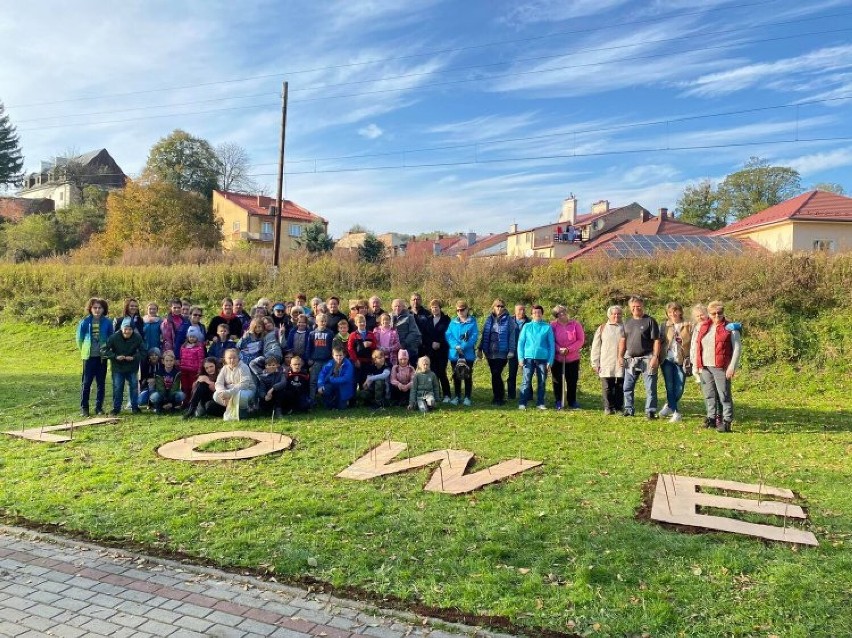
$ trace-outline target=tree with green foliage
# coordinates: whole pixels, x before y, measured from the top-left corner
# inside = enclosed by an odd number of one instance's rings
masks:
[[[386,259],[387,251],[385,244],[378,239],[373,233],[367,233],[363,244],[358,249],[358,260],[369,263],[381,263]]]
[[[19,140],[15,127],[11,123],[9,117],[5,112],[5,107],[0,101],[0,186],[16,186],[21,183],[23,162],[23,157],[20,149]]]
[[[724,219],[740,220],[801,193],[800,175],[796,170],[790,167],[770,165],[768,161],[758,157],[751,157],[743,169],[727,176],[717,188],[719,213]]]
[[[297,241],[298,246],[305,248],[310,254],[319,254],[333,251],[335,244],[334,240],[326,233],[325,225],[321,222],[317,221],[306,227],[303,238]]]
[[[808,190],[817,190],[836,194],[841,195],[845,195],[845,189],[840,183],[824,182],[815,184]]]
[[[16,262],[44,257],[61,251],[61,231],[53,213],[29,214],[16,223],[5,224],[3,229],[6,258]]]
[[[208,198],[212,198],[212,191],[219,187],[220,160],[212,147],[206,140],[195,137],[177,128],[173,133],[161,139],[151,148],[144,173],[149,180],[156,179],[172,185],[181,190],[199,193]]]
[[[719,211],[719,196],[716,188],[710,180],[704,180],[696,184],[690,185],[685,188],[677,203],[676,211],[679,220],[702,227],[715,230],[725,225],[725,218]]]
[[[107,202],[106,226],[103,233],[97,236],[97,242],[107,256],[119,255],[127,246],[163,246],[176,249],[195,248],[217,248],[222,240],[221,219],[214,217],[211,201],[198,193],[182,190],[172,183],[158,180],[148,181],[129,181],[125,189],[110,193]]]

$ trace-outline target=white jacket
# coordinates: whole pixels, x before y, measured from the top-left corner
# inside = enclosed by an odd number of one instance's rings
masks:
[[[595,332],[591,352],[591,364],[593,368],[600,368],[599,374],[600,378],[623,378],[623,366],[618,366],[618,349],[620,339],[625,337],[624,329],[621,323],[615,324],[607,323],[600,326]]]

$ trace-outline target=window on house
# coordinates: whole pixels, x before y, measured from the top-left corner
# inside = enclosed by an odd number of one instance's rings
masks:
[[[289,224],[289,237],[301,237],[301,233],[302,229],[301,225],[297,224]]]
[[[235,232],[239,232],[240,230],[240,222],[238,221],[236,221],[232,223],[232,230]]]
[[[263,222],[262,225],[262,233],[265,234],[271,234],[273,229],[272,224],[273,223],[267,222]]]
[[[834,240],[821,239],[819,240],[814,240],[813,245],[813,249],[816,251],[820,251],[831,252],[835,250],[835,244]]]

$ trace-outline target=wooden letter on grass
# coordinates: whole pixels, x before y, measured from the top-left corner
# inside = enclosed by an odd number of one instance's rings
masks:
[[[117,423],[118,419],[107,417],[98,417],[74,422],[70,422],[53,426],[39,427],[16,431],[7,431],[5,434],[30,440],[43,442],[58,443],[68,442],[73,439],[73,429],[85,426]],[[72,433],[70,436],[52,434],[52,432],[68,431]]]
[[[248,459],[288,449],[292,446],[292,439],[285,435],[268,432],[246,431],[228,431],[211,433],[184,438],[163,445],[157,449],[157,453],[164,458],[175,460],[195,461],[240,460]],[[244,449],[227,452],[197,452],[196,448],[212,441],[232,438],[244,438],[256,440],[256,444]]]
[[[659,474],[652,506],[651,518],[659,521],[753,536],[771,540],[817,546],[818,542],[813,533],[790,527],[787,523],[787,518],[806,519],[808,515],[798,506],[777,501],[761,500],[760,495],[791,499],[795,496],[790,490],[762,485],[749,484],[731,481],[688,477],[666,474]],[[736,510],[784,517],[784,527],[752,523],[720,516],[700,514],[695,510],[697,506]],[[757,500],[702,493],[696,489],[701,486],[732,491],[758,494]]]
[[[496,482],[538,466],[542,463],[519,458],[506,461],[471,474],[464,474],[475,454],[462,450],[438,450],[404,460],[390,462],[408,447],[405,443],[388,441],[380,444],[337,475],[337,477],[358,480],[365,480],[427,466],[436,463],[440,463],[439,467],[431,476],[424,489],[428,491],[461,494],[475,490],[485,485]]]

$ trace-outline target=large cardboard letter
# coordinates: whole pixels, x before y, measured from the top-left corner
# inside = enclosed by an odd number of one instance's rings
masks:
[[[243,460],[291,448],[292,441],[290,437],[278,433],[249,431],[228,431],[211,433],[184,438],[163,445],[157,449],[157,453],[164,458],[175,460],[198,461],[233,460]],[[196,452],[196,448],[208,442],[233,438],[246,438],[256,440],[256,444],[247,448],[230,452]]]
[[[787,526],[786,518],[806,519],[807,515],[799,506],[776,501],[745,499],[699,492],[696,488],[703,486],[726,490],[791,499],[795,496],[790,490],[762,485],[749,484],[731,481],[688,477],[665,474],[659,474],[652,506],[651,519],[659,521],[748,535],[772,540],[817,546],[818,542],[813,533]],[[752,523],[720,516],[700,514],[695,510],[697,506],[712,507],[780,516],[784,516],[784,527]]]
[[[100,417],[74,422],[70,422],[58,425],[52,426],[33,428],[17,431],[6,431],[5,434],[30,440],[42,442],[61,443],[70,441],[73,437],[73,430],[80,427],[92,425],[111,424],[117,422],[119,419],[108,417]],[[71,436],[57,435],[51,433],[60,431],[69,431]]]
[[[522,459],[514,459],[500,463],[472,474],[465,474],[466,469],[475,454],[462,450],[438,450],[415,457],[391,463],[393,459],[407,448],[406,443],[387,441],[376,447],[337,475],[337,477],[358,480],[365,480],[427,466],[436,463],[441,463],[431,477],[424,489],[430,491],[457,494],[465,493],[541,465],[541,462]]]

